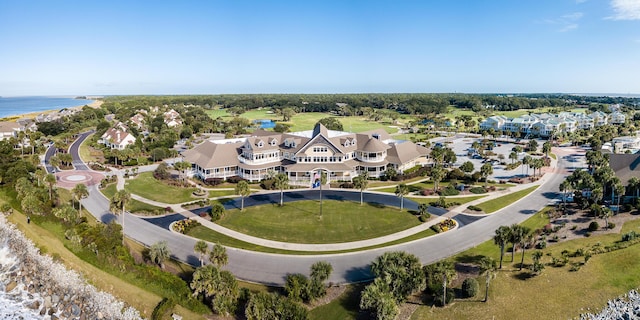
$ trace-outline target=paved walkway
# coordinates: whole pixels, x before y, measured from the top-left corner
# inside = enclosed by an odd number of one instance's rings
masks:
[[[432,219],[415,227],[411,228],[392,234],[376,238],[351,242],[327,244],[309,244],[281,242],[255,237],[223,227],[182,208],[181,204],[169,204],[151,200],[132,194],[133,199],[152,205],[164,208],[169,207],[175,212],[186,217],[197,221],[203,225],[221,234],[246,242],[266,247],[280,249],[284,250],[317,252],[328,251],[342,251],[358,249],[380,245],[405,238],[429,229],[432,226],[446,219],[451,218],[455,219],[456,215],[488,216],[485,214],[468,214],[463,212],[471,205],[476,205],[515,192],[537,185],[539,186],[545,182],[548,175],[543,175],[540,179],[533,183],[518,185],[494,192],[486,196],[453,208],[449,212],[442,216],[438,216],[432,215]],[[117,185],[118,190],[124,189],[125,179],[121,171],[117,171],[116,174],[118,178]],[[547,168],[548,172],[557,166],[557,161],[552,159],[551,168]],[[388,195],[390,194],[372,190],[365,193],[375,193]],[[279,192],[280,191],[265,191],[260,194]],[[294,189],[286,192],[296,192]],[[225,196],[216,198],[227,198]]]

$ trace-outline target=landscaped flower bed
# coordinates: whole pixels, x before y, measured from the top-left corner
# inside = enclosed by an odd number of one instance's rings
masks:
[[[438,233],[445,232],[453,228],[455,228],[456,224],[457,223],[453,220],[451,219],[447,219],[434,225],[431,228]]]
[[[183,234],[187,234],[190,230],[196,227],[201,225],[198,221],[189,219],[185,219],[175,222],[173,225],[173,230],[179,232]]]

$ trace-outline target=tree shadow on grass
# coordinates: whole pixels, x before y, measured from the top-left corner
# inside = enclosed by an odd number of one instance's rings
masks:
[[[513,274],[512,277],[518,280],[526,281],[527,280],[536,276],[536,274],[532,273],[533,272],[522,270],[524,271],[519,271]]]
[[[466,255],[461,255],[455,258],[456,262],[462,263],[466,263],[479,264],[482,259],[483,258],[486,256],[482,255],[474,255],[464,254]]]
[[[366,202],[366,204],[375,208],[384,208],[387,207],[383,204],[376,202]]]

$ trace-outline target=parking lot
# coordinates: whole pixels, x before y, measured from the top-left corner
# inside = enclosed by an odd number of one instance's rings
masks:
[[[458,167],[467,161],[471,161],[474,165],[474,171],[479,171],[484,163],[485,159],[476,157],[469,156],[468,148],[472,148],[472,143],[476,141],[482,141],[483,137],[477,137],[467,136],[463,134],[457,134],[453,136],[435,138],[431,140],[432,145],[440,143],[453,150],[456,154],[457,160],[454,166]],[[529,169],[528,166],[520,166],[513,170],[507,171],[504,166],[498,162],[494,162],[493,167],[493,173],[489,179],[498,180],[507,180],[515,176],[520,176],[528,174],[532,174],[532,169]],[[497,142],[492,151],[496,154],[490,157],[492,159],[497,159],[500,154],[504,155],[504,160],[499,160],[506,164],[512,161],[509,157],[513,147],[517,145],[515,142]],[[526,153],[519,153],[518,161],[522,160]],[[544,141],[539,139],[538,143],[540,149]]]

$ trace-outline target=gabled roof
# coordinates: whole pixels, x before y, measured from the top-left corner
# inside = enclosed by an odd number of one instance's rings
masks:
[[[4,122],[0,122],[0,132],[14,132],[19,131],[21,127],[19,123],[6,121]]]
[[[391,163],[398,164],[402,164],[415,159],[422,156],[427,156],[429,152],[429,149],[415,144],[406,140],[405,142],[394,144],[391,147],[387,152],[387,159]]]
[[[609,164],[611,168],[615,173],[615,174],[620,180],[622,184],[626,186],[631,177],[640,177],[640,154],[610,154]]]
[[[135,141],[135,138],[129,133],[125,131],[115,128],[109,128],[102,136],[103,140],[109,141],[109,142],[113,144],[120,145],[129,140],[132,144],[131,140]]]
[[[236,165],[238,161],[237,159],[242,142],[218,144],[207,140],[193,148],[185,151],[182,154],[185,160],[189,162],[194,163],[203,168],[211,168],[231,166]]]

